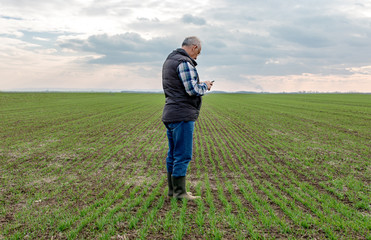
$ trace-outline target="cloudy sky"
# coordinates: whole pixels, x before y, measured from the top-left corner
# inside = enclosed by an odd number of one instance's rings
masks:
[[[260,1],[244,0],[186,1],[164,0],[14,0],[0,0],[0,90],[29,89],[98,89],[121,90],[162,90],[161,73],[162,63],[170,52],[179,47],[185,36],[197,35],[201,40],[203,45],[201,54],[197,60],[201,80],[215,80],[214,90],[235,91],[267,91],[271,92],[312,91],[371,92],[371,0],[287,0],[283,1],[271,0]]]

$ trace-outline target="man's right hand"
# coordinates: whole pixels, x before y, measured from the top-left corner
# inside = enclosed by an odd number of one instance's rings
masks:
[[[205,82],[207,86],[209,91],[210,91],[211,87],[213,86],[213,82],[209,81],[205,81],[204,84]]]

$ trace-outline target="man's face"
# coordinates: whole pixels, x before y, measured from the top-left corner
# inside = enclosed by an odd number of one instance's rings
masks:
[[[201,46],[196,45],[192,45],[190,57],[196,60],[198,55],[202,54],[201,53]]]

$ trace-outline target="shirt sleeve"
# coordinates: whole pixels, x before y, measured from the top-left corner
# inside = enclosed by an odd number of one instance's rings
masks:
[[[182,81],[186,91],[190,96],[200,96],[204,95],[207,90],[207,86],[206,83],[199,83],[198,80],[198,74],[196,68],[191,65],[191,64],[187,62],[183,62],[178,66],[177,71],[179,77]]]

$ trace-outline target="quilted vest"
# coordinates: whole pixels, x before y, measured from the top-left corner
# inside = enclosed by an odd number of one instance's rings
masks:
[[[179,64],[186,61],[190,63],[194,68],[198,64],[188,55],[184,49],[178,48],[169,54],[163,65],[162,74],[162,80],[163,88],[166,99],[165,105],[163,110],[162,121],[165,122],[193,121],[197,120],[200,110],[202,102],[201,96],[189,96],[186,91],[182,81],[179,77],[177,72],[177,68]]]

